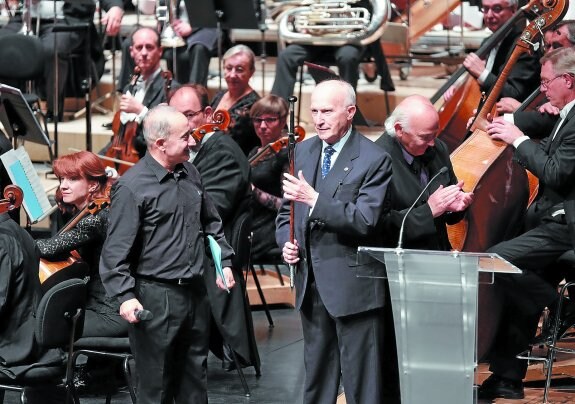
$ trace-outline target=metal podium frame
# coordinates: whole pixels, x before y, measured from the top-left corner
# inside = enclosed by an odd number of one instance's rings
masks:
[[[358,247],[359,260],[364,253],[386,264],[386,274],[356,274],[362,276],[388,278],[396,338],[400,382],[401,402],[407,404],[430,403],[453,403],[464,404],[477,402],[474,387],[474,373],[477,363],[476,356],[478,276],[479,272],[491,272],[491,283],[495,272],[515,274],[522,273],[519,269],[495,254],[398,249],[390,248]]]

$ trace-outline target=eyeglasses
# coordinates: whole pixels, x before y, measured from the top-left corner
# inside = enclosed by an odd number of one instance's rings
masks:
[[[265,118],[251,118],[252,121],[254,125],[261,125],[262,122],[265,122],[268,126],[273,124],[277,122],[279,119],[279,117],[269,117]]]
[[[503,10],[511,8],[510,6],[504,6],[496,5],[492,7],[485,7],[485,6],[480,8],[480,11],[486,14],[490,11],[492,11],[493,14],[498,14],[502,12]]]
[[[558,75],[557,75],[551,79],[543,80],[541,80],[540,85],[541,89],[548,89],[550,84],[555,80],[558,78],[563,76],[565,74],[560,74]]]
[[[188,120],[192,119],[193,118],[199,114],[203,112],[203,109],[199,109],[201,110],[188,112],[184,114]]]

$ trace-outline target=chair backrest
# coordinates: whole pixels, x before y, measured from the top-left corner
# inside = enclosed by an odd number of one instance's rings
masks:
[[[35,332],[37,341],[39,345],[45,348],[56,348],[65,346],[69,344],[74,322],[73,317],[80,314],[75,323],[76,327],[74,331],[76,339],[82,336],[84,321],[84,313],[87,297],[87,286],[86,281],[79,279],[69,279],[55,285],[44,294],[39,304],[36,315],[36,327]]]
[[[248,266],[251,253],[251,226],[252,222],[251,211],[248,207],[248,209],[240,210],[234,219],[231,230],[231,233],[229,242],[233,249],[234,249],[235,255],[232,261],[233,267],[238,270],[242,270]]]
[[[0,59],[3,63],[0,63],[0,82],[4,79],[15,80],[32,80],[43,75],[45,61],[44,52],[41,40],[34,36],[28,36],[20,34],[9,34],[11,35],[0,36]]]

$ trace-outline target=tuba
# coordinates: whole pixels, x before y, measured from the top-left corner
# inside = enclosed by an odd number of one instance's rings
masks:
[[[391,9],[389,0],[370,0],[371,11],[366,8],[355,5],[361,0],[331,0],[309,1],[304,0],[303,5],[284,12],[280,18],[278,31],[280,39],[283,43],[294,43],[312,45],[321,45],[340,46],[348,44],[357,45],[367,45],[379,39],[383,32],[385,23],[389,19]]]
[[[160,38],[161,46],[165,48],[175,48],[185,46],[186,42],[174,30],[172,26],[174,15],[174,4],[173,0],[166,0],[164,1],[158,0],[156,7],[156,18],[162,25]]]

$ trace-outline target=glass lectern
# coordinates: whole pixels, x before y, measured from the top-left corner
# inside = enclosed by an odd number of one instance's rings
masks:
[[[403,404],[434,403],[474,403],[474,372],[476,365],[476,333],[478,272],[488,272],[492,283],[494,272],[517,273],[522,272],[496,254],[358,247],[359,259],[366,254],[386,264],[386,272],[376,276],[388,279],[392,305],[399,365],[401,400]],[[374,273],[358,275],[374,277]]]

